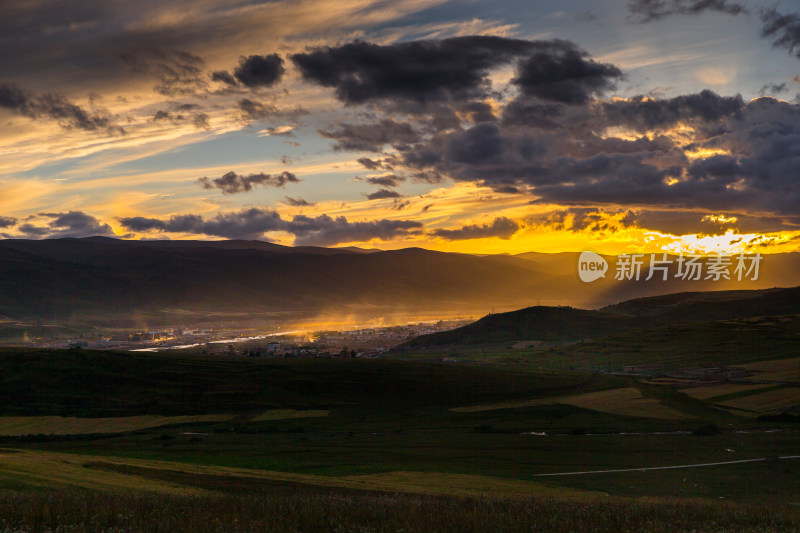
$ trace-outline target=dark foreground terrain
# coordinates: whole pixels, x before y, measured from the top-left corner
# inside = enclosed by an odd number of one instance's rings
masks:
[[[683,296],[638,301],[570,322],[575,310],[538,308],[487,317],[476,325],[437,338],[418,339],[379,359],[215,356],[189,352],[141,353],[7,348],[0,350],[0,531],[394,531],[797,531],[800,527],[800,326],[791,290],[749,295]],[[552,338],[540,338],[550,322]]]
[[[129,531],[205,533],[218,532],[306,532],[315,531],[360,532],[542,532],[666,532],[796,531],[800,526],[800,514],[795,510],[690,501],[602,501],[560,500],[545,497],[537,498],[455,497],[347,492],[306,489],[297,490],[277,489],[249,495],[169,496],[88,493],[84,494],[52,493],[33,495],[0,495],[0,531],[66,531],[78,533],[99,533]]]

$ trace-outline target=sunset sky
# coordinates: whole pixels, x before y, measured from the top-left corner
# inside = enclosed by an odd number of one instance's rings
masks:
[[[491,1],[392,0],[270,1],[180,0],[176,1],[24,0],[0,5],[0,236],[7,238],[113,236],[129,239],[260,239],[287,245],[356,246],[392,249],[412,246],[473,253],[561,252],[591,249],[601,253],[643,252],[796,251],[800,243],[800,2],[743,0]]]

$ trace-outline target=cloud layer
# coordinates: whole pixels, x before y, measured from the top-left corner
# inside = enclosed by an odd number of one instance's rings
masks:
[[[127,217],[119,219],[120,225],[131,231],[140,232],[156,231],[220,237],[232,239],[265,239],[264,233],[279,231],[287,232],[295,236],[294,245],[307,245],[326,246],[350,242],[365,242],[375,239],[390,240],[404,237],[422,228],[422,223],[414,221],[385,219],[368,221],[348,221],[346,217],[331,217],[325,214],[314,217],[302,215],[295,216],[290,220],[284,219],[275,211],[258,208],[251,208],[233,212],[221,213],[207,219],[198,215],[179,215],[164,219],[141,217]]]
[[[211,190],[215,188],[221,190],[223,194],[234,194],[252,191],[255,186],[279,187],[282,188],[288,183],[299,183],[301,180],[292,173],[285,170],[279,174],[274,174],[258,173],[246,175],[241,175],[231,171],[218,178],[214,178],[202,177],[197,180],[203,188]]]

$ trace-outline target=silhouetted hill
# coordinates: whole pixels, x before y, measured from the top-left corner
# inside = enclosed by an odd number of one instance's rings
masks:
[[[534,301],[537,285],[543,277],[524,259],[511,264],[487,257],[429,251],[417,248],[367,253],[358,251],[307,247],[293,248],[252,241],[127,241],[93,238],[32,241],[9,240],[0,242],[0,315],[19,318],[91,318],[109,322],[133,318],[138,313],[158,314],[170,309],[190,313],[287,313],[353,315],[404,313],[412,309],[436,312],[487,312],[494,306],[518,307]]]
[[[502,311],[538,305],[593,308],[643,296],[701,290],[793,286],[800,283],[800,253],[765,257],[758,282],[692,282],[680,280],[616,281],[612,273],[594,283],[582,283],[577,276],[577,254],[476,255],[438,252],[417,248],[389,251],[366,250],[355,248],[290,247],[259,241],[130,241],[100,237],[80,239],[0,240],[0,318],[86,321],[108,325],[174,323],[179,315],[182,321],[213,320],[228,315],[240,323],[248,320],[311,316],[359,320],[367,318],[401,319],[408,316],[479,316],[496,309]],[[608,309],[615,314],[642,314],[631,309]]]
[[[609,306],[598,311],[558,307],[530,307],[516,311],[488,315],[473,323],[453,330],[418,337],[409,342],[408,346],[487,344],[527,340],[554,341],[570,341],[600,338],[643,329],[725,320],[770,316],[800,314],[800,287],[784,289],[774,289],[747,291],[727,291],[683,293],[636,299]]]
[[[793,314],[800,313],[800,287],[778,288],[748,291],[727,291],[682,293],[635,299],[606,307],[602,310],[618,314],[648,317],[662,323],[687,323],[692,322]]]
[[[623,316],[608,312],[559,307],[534,306],[516,311],[488,315],[475,322],[453,330],[418,337],[406,344],[413,346],[462,344],[488,344],[524,340],[551,341],[566,341],[601,337],[622,333],[643,327],[646,322],[639,317]]]

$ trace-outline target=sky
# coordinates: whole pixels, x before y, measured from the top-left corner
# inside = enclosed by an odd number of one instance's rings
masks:
[[[234,1],[212,0],[77,1],[22,0],[0,4],[0,195],[0,237],[33,239],[100,235],[128,239],[257,239],[285,245],[346,246],[386,249],[413,247],[468,253],[593,252],[774,253],[800,250],[800,2],[793,0],[590,0],[552,1],[400,0]]]

